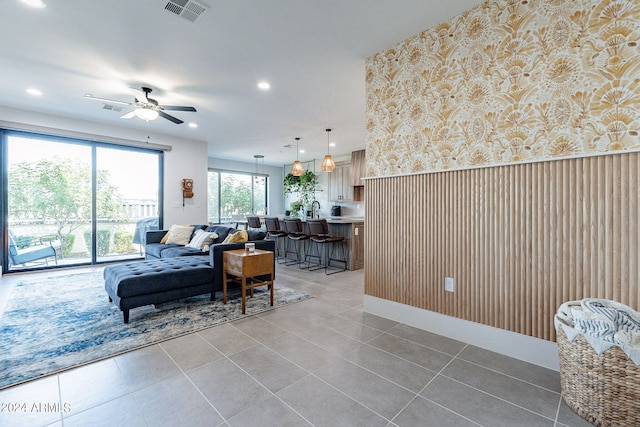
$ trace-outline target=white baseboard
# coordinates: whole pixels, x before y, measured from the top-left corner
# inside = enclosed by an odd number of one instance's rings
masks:
[[[364,311],[382,317],[454,339],[556,371],[559,371],[558,351],[557,344],[553,342],[461,319],[387,300],[365,295],[364,300]]]

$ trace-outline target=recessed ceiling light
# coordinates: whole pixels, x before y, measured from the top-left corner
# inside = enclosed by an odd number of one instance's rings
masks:
[[[23,3],[31,7],[36,8],[44,8],[46,7],[46,3],[42,0],[21,0]]]
[[[267,90],[271,87],[269,83],[265,81],[262,81],[257,84],[258,88],[262,90]]]
[[[41,96],[42,94],[42,92],[37,89],[33,88],[29,88],[25,91],[29,94],[35,96]]]
[[[196,123],[192,122],[187,125],[191,128],[196,128],[199,126]]]
[[[298,151],[301,153],[304,153],[305,151],[306,150],[302,149]]]
[[[331,147],[335,147],[337,145],[333,142],[329,144]]]

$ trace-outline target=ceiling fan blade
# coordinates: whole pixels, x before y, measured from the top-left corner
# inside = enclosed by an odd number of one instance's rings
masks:
[[[96,97],[90,94],[85,94],[85,98],[88,99],[98,101],[100,102],[104,102],[112,104],[124,105],[128,106],[133,104],[126,102],[113,100],[104,98]]]
[[[147,94],[143,91],[139,89],[133,88],[129,88],[130,91],[139,102],[143,102],[146,103],[148,102],[147,98]]]
[[[181,111],[192,112],[197,112],[197,110],[193,107],[182,106],[178,106],[160,105],[159,107],[163,110]]]
[[[177,124],[179,124],[183,123],[183,121],[175,117],[163,112],[164,111],[159,110],[158,112],[160,116],[173,122]]]
[[[122,116],[121,117],[121,118],[128,119],[132,118],[136,116],[135,111],[135,110],[132,111]]]

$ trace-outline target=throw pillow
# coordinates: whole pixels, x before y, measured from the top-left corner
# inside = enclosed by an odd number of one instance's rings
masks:
[[[248,241],[248,233],[244,230],[242,230],[232,234],[229,234],[225,240],[224,239],[223,244],[226,243],[243,243]]]
[[[166,244],[170,234],[171,234],[171,232],[174,227],[185,226],[190,226],[190,224],[179,225],[173,224],[167,232],[163,237],[160,242],[162,244]]]
[[[212,242],[219,236],[214,232],[205,232],[204,230],[198,229],[187,246],[192,248],[199,249],[204,251],[204,247],[212,244]]]
[[[189,242],[194,228],[193,226],[184,226],[176,225],[171,227],[170,231],[168,233],[167,244],[174,244],[186,246]]]

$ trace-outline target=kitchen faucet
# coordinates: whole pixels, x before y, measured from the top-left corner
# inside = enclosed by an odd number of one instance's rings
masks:
[[[319,217],[320,205],[318,201],[316,200],[315,199],[312,203],[311,207],[312,209],[311,216],[312,218]]]

